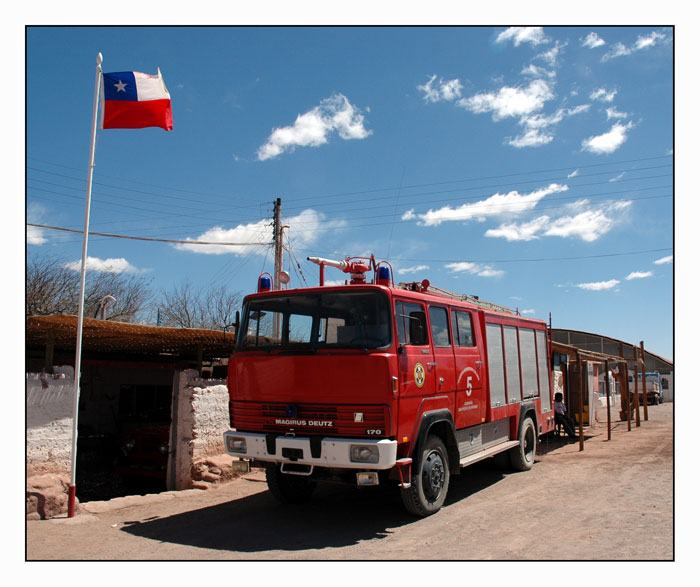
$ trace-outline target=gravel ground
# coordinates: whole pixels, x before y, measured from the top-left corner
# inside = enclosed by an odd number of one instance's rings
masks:
[[[333,560],[337,561],[452,560],[544,561],[567,560],[669,561],[674,559],[673,404],[649,407],[649,420],[627,432],[627,422],[613,422],[612,441],[608,441],[606,425],[587,430],[582,452],[577,441],[547,437],[539,445],[537,460],[531,472],[515,473],[501,470],[489,463],[472,466],[453,477],[445,508],[426,519],[416,519],[404,512],[395,488],[358,489],[324,485],[308,505],[279,506],[267,491],[261,470],[212,489],[171,492],[82,504],[76,518],[26,522],[26,560]]]

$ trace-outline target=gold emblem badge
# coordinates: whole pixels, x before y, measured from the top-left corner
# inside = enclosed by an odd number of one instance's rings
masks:
[[[425,382],[425,369],[423,365],[419,362],[414,365],[414,379],[415,383],[418,388],[422,388]]]

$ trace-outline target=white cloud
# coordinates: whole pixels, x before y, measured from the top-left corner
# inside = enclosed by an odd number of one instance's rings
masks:
[[[507,144],[517,148],[536,147],[550,143],[555,137],[549,133],[545,134],[540,129],[528,129],[521,134],[514,138],[507,140]]]
[[[428,270],[430,267],[427,265],[416,265],[418,266],[407,267],[398,269],[397,273],[400,275],[410,274]]]
[[[546,81],[538,79],[533,81],[526,87],[511,87],[505,86],[494,92],[477,94],[469,98],[464,98],[458,101],[458,105],[477,114],[491,112],[494,122],[507,117],[513,117],[527,115],[542,109],[546,101],[554,99],[554,93]]]
[[[554,137],[551,132],[544,132],[548,129],[557,125],[566,117],[572,116],[588,110],[591,105],[585,104],[571,109],[560,109],[551,115],[536,114],[531,116],[522,116],[518,123],[526,129],[521,135],[507,141],[512,146],[517,148],[541,146],[552,141]]]
[[[271,243],[273,236],[270,220],[264,219],[257,222],[237,226],[233,228],[225,228],[218,226],[209,229],[194,239],[186,239],[194,242],[233,243],[250,243],[250,245],[236,246],[222,244],[216,245],[178,244],[174,245],[176,249],[203,254],[231,254],[242,255],[250,253],[265,255],[268,248],[258,243]],[[290,226],[285,232],[285,237],[289,237],[296,246],[307,246],[317,241],[324,233],[341,228],[345,225],[345,221],[327,221],[325,215],[312,209],[307,209],[296,216],[282,219],[282,223]]]
[[[632,54],[632,51],[626,46],[623,43],[617,42],[610,51],[604,54],[601,60],[606,61],[622,56],[627,56]]]
[[[619,285],[620,281],[615,279],[612,279],[607,281],[593,282],[584,283],[576,284],[576,287],[587,290],[595,291],[599,291],[610,290]]]
[[[598,36],[596,32],[590,32],[582,42],[582,46],[590,48],[596,48],[605,45],[605,40]]]
[[[530,76],[537,78],[542,78],[546,77],[551,79],[556,77],[556,72],[547,70],[545,68],[537,66],[533,64],[530,64],[522,69],[521,75]]]
[[[449,101],[453,101],[461,97],[462,84],[456,79],[444,81],[441,77],[437,84],[437,88],[432,86],[438,76],[432,74],[427,83],[416,87],[424,93],[424,100],[428,102]]]
[[[617,90],[608,91],[604,88],[599,88],[591,93],[589,97],[593,100],[596,100],[604,102],[612,102],[617,94]]]
[[[304,147],[308,146],[317,147],[327,143],[330,135],[335,131],[343,139],[365,139],[373,133],[364,127],[364,117],[356,107],[342,94],[335,94],[323,100],[320,105],[305,113],[298,115],[294,125],[274,129],[265,143],[258,149],[257,156],[260,161],[274,158],[287,151],[292,151],[297,147]]]
[[[609,120],[612,118],[627,118],[628,114],[624,112],[617,111],[614,107],[613,107],[606,109],[607,119]]]
[[[567,45],[569,43],[561,43],[557,41],[554,47],[547,51],[536,56],[535,58],[544,60],[550,67],[555,67],[560,53]]]
[[[627,131],[633,127],[632,121],[625,125],[617,123],[606,133],[596,136],[592,136],[582,141],[582,150],[597,154],[609,154],[615,152],[627,139]]]
[[[579,169],[574,170],[574,171],[567,175],[567,178],[571,178],[575,177],[579,175]]]
[[[41,245],[46,243],[48,241],[44,235],[44,229],[32,226],[26,226],[26,241],[28,245]]]
[[[136,268],[123,258],[115,258],[101,259],[88,256],[86,260],[86,269],[90,271],[109,273],[140,273],[144,271]],[[81,260],[72,262],[62,265],[67,269],[78,272],[81,272]]]
[[[524,309],[519,311],[521,315],[530,314],[535,314],[535,310],[533,309]]]
[[[639,35],[632,47],[628,47],[622,43],[616,43],[611,50],[603,55],[602,61],[606,61],[623,56],[628,56],[638,51],[646,49],[655,46],[657,42],[662,41],[666,38],[665,34],[654,31],[648,36]]]
[[[27,222],[38,224],[42,224],[47,212],[45,207],[38,203],[30,203],[27,207]],[[26,226],[26,242],[30,245],[41,245],[47,242],[44,229],[32,226]]]
[[[512,41],[516,47],[523,43],[529,43],[534,46],[548,42],[546,38],[542,27],[510,27],[499,34],[496,39],[496,43],[500,43],[508,41]]]
[[[634,45],[634,50],[641,50],[655,45],[657,41],[665,40],[665,35],[661,33],[655,31],[650,34],[651,35],[645,36],[640,35],[637,39]]]
[[[529,241],[539,238],[538,234],[550,221],[550,217],[545,215],[534,219],[534,220],[520,224],[510,223],[512,224],[503,224],[497,228],[488,230],[484,233],[486,237],[504,238],[508,241]]]
[[[554,220],[543,234],[546,236],[577,237],[586,242],[593,242],[611,230],[620,220],[619,213],[631,205],[631,201],[622,201],[603,207],[585,210],[573,215],[563,216]],[[587,204],[586,199],[576,203],[572,208],[581,207]]]
[[[637,271],[629,273],[625,279],[628,280],[641,279],[649,277],[653,275],[653,271],[642,272]]]
[[[673,255],[671,255],[659,259],[655,261],[654,260],[654,264],[660,265],[661,264],[668,264],[673,262]]]
[[[521,213],[533,209],[541,199],[551,194],[569,190],[567,185],[552,184],[544,188],[523,195],[516,191],[512,191],[507,194],[497,193],[483,200],[473,203],[464,204],[455,208],[448,205],[437,210],[430,209],[427,213],[417,214],[412,210],[407,211],[402,217],[403,220],[421,219],[419,223],[426,226],[434,226],[446,221],[463,221],[475,219],[481,222],[490,216]]]
[[[564,238],[579,238],[586,242],[593,242],[611,230],[620,220],[619,213],[632,204],[628,201],[618,202],[595,209],[582,209],[588,204],[588,200],[582,200],[569,206],[573,213],[553,219],[546,215],[541,216],[520,224],[514,223],[501,225],[497,228],[486,230],[485,237],[504,238],[509,241],[528,241],[540,238],[542,236],[558,236]]]
[[[446,264],[445,267],[454,273],[461,273],[466,272],[484,277],[499,277],[505,274],[505,271],[495,269],[491,266],[472,262],[457,262]]]

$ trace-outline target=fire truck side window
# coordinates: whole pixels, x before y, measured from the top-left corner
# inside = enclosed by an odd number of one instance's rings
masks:
[[[452,311],[453,330],[456,346],[465,347],[471,347],[475,346],[474,344],[472,322],[471,314],[467,312],[457,311]]]
[[[396,310],[396,317],[398,336],[398,343],[403,344],[421,346],[427,345],[427,326],[426,315],[421,305],[397,301],[395,306]]]
[[[450,347],[451,343],[449,329],[447,310],[445,308],[432,306],[429,309],[432,336],[434,346],[439,347]]]

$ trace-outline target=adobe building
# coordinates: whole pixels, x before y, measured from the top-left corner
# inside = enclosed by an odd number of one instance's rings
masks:
[[[222,434],[229,426],[226,364],[234,345],[234,334],[230,332],[149,326],[85,318],[83,331],[81,391],[79,396],[76,483],[78,501],[102,500],[125,495],[205,486],[231,476],[229,458],[225,456]],[[70,481],[74,400],[74,372],[77,316],[29,316],[26,320],[26,462],[28,515],[37,518],[52,517],[66,512],[67,488]]]

